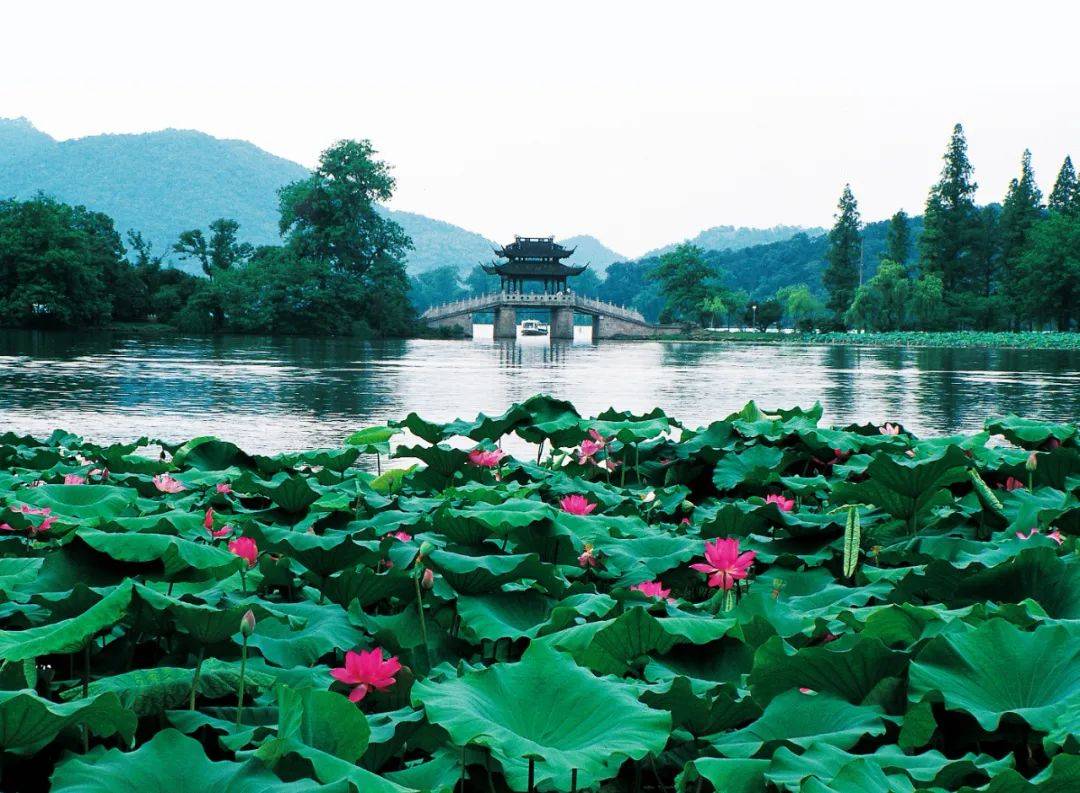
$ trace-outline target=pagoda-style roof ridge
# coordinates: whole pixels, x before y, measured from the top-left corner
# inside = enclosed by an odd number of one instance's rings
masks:
[[[561,245],[556,243],[553,236],[543,237],[525,237],[518,235],[513,242],[503,246],[495,251],[498,256],[515,261],[557,261],[568,257],[573,254],[576,248],[568,249]]]

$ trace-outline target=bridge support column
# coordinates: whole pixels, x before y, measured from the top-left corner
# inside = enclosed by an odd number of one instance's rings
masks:
[[[568,340],[573,340],[574,336],[574,312],[572,308],[551,308],[551,339]]]
[[[496,307],[494,311],[494,329],[493,334],[495,339],[516,339],[517,333],[516,310],[512,307],[504,307]]]

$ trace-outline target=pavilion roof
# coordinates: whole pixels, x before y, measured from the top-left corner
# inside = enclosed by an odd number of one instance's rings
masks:
[[[525,259],[530,260],[558,260],[568,257],[574,252],[574,248],[568,249],[555,242],[553,237],[524,237],[518,236],[513,243],[503,246],[495,251],[497,255],[513,260]]]

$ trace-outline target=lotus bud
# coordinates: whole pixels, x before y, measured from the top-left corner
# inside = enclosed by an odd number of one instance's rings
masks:
[[[641,495],[641,499],[643,503],[647,504],[653,502],[656,497],[655,491],[649,490]]]
[[[433,570],[429,568],[425,568],[421,578],[421,584],[425,589],[430,590],[434,587],[434,574]]]
[[[436,548],[430,542],[426,541],[420,545],[419,553],[421,558],[426,558]]]
[[[694,510],[695,506],[691,501],[687,500],[683,500],[680,505],[681,511],[686,512],[691,512]]]
[[[244,614],[241,619],[240,626],[240,633],[246,638],[252,635],[256,626],[256,619],[253,611],[249,609]]]
[[[1032,472],[1036,470],[1038,465],[1037,458],[1037,452],[1032,451],[1029,455],[1026,461],[1025,466],[1026,470]]]

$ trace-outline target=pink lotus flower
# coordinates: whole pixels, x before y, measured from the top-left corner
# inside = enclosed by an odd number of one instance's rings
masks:
[[[152,481],[158,491],[165,493],[173,494],[181,492],[187,488],[180,482],[167,474],[162,474],[153,477]]]
[[[13,527],[6,523],[0,523],[0,530],[5,531],[16,531]]]
[[[585,544],[583,552],[578,558],[578,564],[583,568],[595,567],[597,564],[597,559],[593,552],[593,546],[590,544]]]
[[[1017,478],[1010,476],[1005,481],[1003,488],[1007,491],[1012,491],[1024,488],[1024,484]]]
[[[42,521],[41,523],[36,526],[31,526],[30,531],[35,534],[49,530],[58,519],[57,516],[51,515],[47,515]]]
[[[88,475],[90,477],[98,477],[102,480],[107,480],[111,474],[107,468],[98,469],[100,468],[95,468],[90,471]]]
[[[595,455],[599,453],[604,448],[603,444],[599,444],[589,440],[585,440],[581,442],[578,454],[578,462],[583,465],[591,462],[595,462]]]
[[[691,519],[688,517],[683,517],[680,522],[680,525],[691,525]]]
[[[421,578],[421,584],[425,589],[430,590],[434,587],[434,571],[430,568],[425,568]]]
[[[886,422],[880,429],[879,432],[884,435],[891,435],[895,436],[900,434],[900,426],[898,425]]]
[[[1016,531],[1015,535],[1018,539],[1025,540],[1029,540],[1034,536],[1040,534],[1040,530],[1037,528],[1032,528],[1026,535],[1021,531]],[[1063,544],[1064,538],[1058,529],[1054,529],[1045,535],[1059,545]]]
[[[795,502],[793,498],[786,498],[781,494],[770,494],[765,498],[766,504],[775,504],[781,512],[791,512],[795,506]]]
[[[576,494],[565,496],[559,503],[562,510],[567,513],[572,515],[583,516],[591,514],[595,509],[597,505],[588,501],[584,496]]]
[[[381,647],[368,651],[354,652],[349,650],[345,656],[344,666],[331,669],[331,675],[338,681],[354,687],[349,696],[350,702],[359,703],[371,689],[382,690],[392,686],[395,682],[394,676],[402,668],[396,656],[383,660]]]
[[[86,478],[77,474],[66,474],[64,478],[64,485],[81,485],[86,483]]]
[[[206,509],[203,522],[204,528],[208,531],[212,531],[214,523],[214,511],[212,507]]]
[[[245,560],[250,569],[256,565],[258,557],[258,548],[256,543],[253,539],[241,536],[229,542],[227,548],[229,552]]]
[[[229,482],[221,482],[216,485],[216,492],[219,494],[226,495],[232,493],[232,489]]]
[[[403,530],[399,530],[389,535],[402,542],[408,542],[412,540],[412,536]]]
[[[817,692],[807,687],[799,687],[799,692],[805,695],[816,695]]]
[[[25,515],[42,515],[47,516],[51,514],[51,507],[35,507],[24,504],[17,507],[12,507],[12,511],[18,512]]]
[[[630,587],[631,590],[639,591],[648,597],[654,597],[660,599],[667,599],[670,594],[670,589],[664,589],[661,582],[657,581],[650,581],[637,584]]]
[[[211,537],[215,539],[220,539],[229,535],[232,531],[232,527],[230,525],[226,525],[219,529],[215,530],[211,528],[207,530]]]
[[[739,540],[735,538],[727,538],[705,543],[705,556],[707,563],[697,563],[690,565],[691,569],[706,573],[709,577],[707,582],[709,587],[719,587],[727,591],[734,587],[737,580],[745,579],[756,555],[755,550],[739,554]]]
[[[492,450],[474,449],[468,453],[468,459],[469,463],[475,466],[489,469],[498,467],[501,461],[507,454],[501,449]]]

